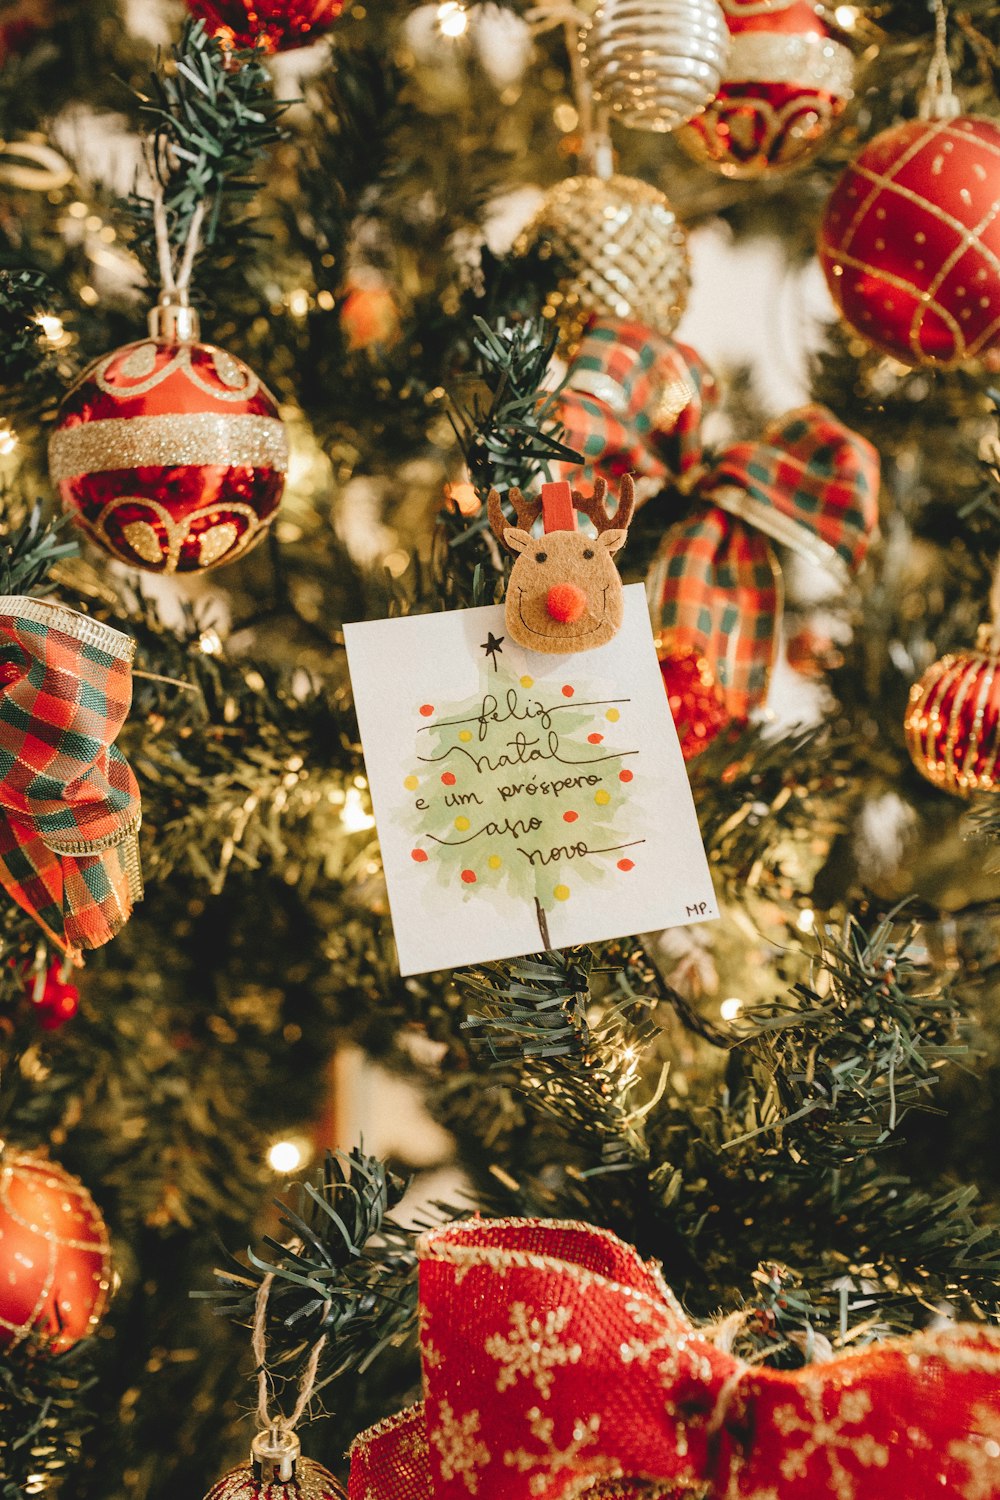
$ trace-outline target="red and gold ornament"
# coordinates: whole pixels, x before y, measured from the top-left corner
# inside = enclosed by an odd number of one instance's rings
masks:
[[[0,1346],[11,1348],[33,1333],[47,1340],[51,1353],[63,1353],[95,1330],[107,1306],[111,1284],[110,1251],[106,1226],[88,1190],[60,1166],[38,1154],[5,1148],[0,1155],[0,1257],[5,1271],[0,1283]]]
[[[837,39],[808,0],[721,0],[732,40],[722,85],[713,102],[677,134],[690,156],[729,177],[751,178],[795,168],[810,158],[819,148],[853,96],[854,60],[850,49]]]
[[[908,365],[952,366],[982,355],[1000,345],[1000,214],[1000,125],[981,116],[961,116],[909,121],[879,134],[844,171],[827,204],[819,238],[819,254],[830,290],[844,321],[866,341]]]
[[[981,626],[976,649],[948,654],[934,663],[912,687],[904,723],[908,748],[915,766],[933,785],[962,797],[997,790],[1000,753],[1000,634],[994,625]]]
[[[150,338],[124,347],[92,363],[64,400],[49,446],[50,471],[66,508],[105,551],[122,563],[160,573],[199,571],[234,560],[257,543],[273,519],[283,491],[288,460],[287,436],[273,396],[245,363],[226,352],[200,341],[196,314],[185,305],[165,299],[150,315]]]
[[[344,0],[188,0],[188,8],[193,16],[204,21],[207,30],[229,48],[241,50],[257,48],[271,54],[309,45],[329,31],[342,13]]]
[[[250,1460],[229,1471],[210,1490],[204,1500],[344,1500],[344,1492],[332,1473],[323,1466],[301,1455],[298,1439],[290,1429],[279,1427],[270,1432],[259,1433],[252,1443]]]

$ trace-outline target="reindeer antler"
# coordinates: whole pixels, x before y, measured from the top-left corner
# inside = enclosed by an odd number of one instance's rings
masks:
[[[508,498],[514,507],[517,527],[529,531],[542,511],[541,500],[531,500],[524,497],[519,489],[511,488],[508,492]],[[495,489],[490,489],[487,501],[487,513],[491,528],[498,541],[506,547],[505,531],[512,525],[502,511],[500,493]]]
[[[575,490],[573,494],[573,503],[575,508],[591,520],[599,534],[611,529],[627,529],[634,511],[634,485],[631,475],[624,475],[621,482],[618,504],[614,513],[609,516],[605,504],[607,485],[603,479],[596,479],[593,494],[588,499]]]

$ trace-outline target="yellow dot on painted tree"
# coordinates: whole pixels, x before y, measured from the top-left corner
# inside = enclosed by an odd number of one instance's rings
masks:
[[[404,779],[404,787],[408,790],[412,791],[417,789],[419,785],[419,778],[415,775],[411,774]]]
[[[528,689],[533,686],[534,680],[531,676],[525,675],[520,677],[520,684],[524,689]]]
[[[595,794],[595,803],[600,806],[606,806],[611,800],[609,791],[602,789]]]
[[[454,821],[454,827],[460,831],[468,830],[470,823],[468,818],[459,815]]]
[[[496,855],[491,855],[487,861],[489,868],[496,870],[502,866],[502,858]]]
[[[472,739],[472,732],[467,730],[462,730],[459,734],[460,741],[467,742]]]
[[[615,708],[610,708],[605,715],[606,720],[610,722],[618,722],[620,718],[620,711]]]
[[[556,900],[565,901],[570,897],[570,890],[568,886],[561,884],[555,887],[553,893]]]

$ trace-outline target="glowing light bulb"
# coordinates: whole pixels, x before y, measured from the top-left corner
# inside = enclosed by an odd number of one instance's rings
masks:
[[[63,322],[57,315],[49,314],[38,315],[37,321],[47,339],[54,344],[64,341],[66,337]]]
[[[15,433],[5,425],[0,427],[0,456],[7,456],[12,452],[17,445],[17,438]]]
[[[803,933],[809,933],[814,930],[816,921],[816,914],[811,908],[805,908],[799,914],[796,924],[799,931]]]
[[[293,317],[304,318],[309,311],[310,299],[308,291],[303,288],[296,288],[287,296],[287,305]]]
[[[465,34],[469,24],[469,16],[465,7],[456,0],[444,0],[438,7],[437,14],[438,27],[442,34],[451,38],[456,38]]]
[[[367,830],[374,827],[375,819],[367,810],[362,799],[360,791],[355,787],[351,787],[347,791],[343,808],[341,814],[341,821],[349,833],[358,832]]]
[[[836,5],[834,13],[835,22],[840,27],[846,30],[852,30],[859,19],[860,12],[857,6],[845,4]]]
[[[720,1008],[720,1013],[723,1019],[727,1021],[734,1021],[739,1015],[743,1008],[743,1003],[741,999],[737,997],[731,997],[722,1001]]]
[[[287,1174],[295,1171],[303,1162],[304,1154],[300,1144],[293,1140],[278,1140],[271,1145],[267,1154],[267,1159],[270,1166],[275,1172]]]

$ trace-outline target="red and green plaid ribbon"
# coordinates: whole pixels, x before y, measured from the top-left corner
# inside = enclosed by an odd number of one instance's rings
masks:
[[[139,788],[131,768],[113,742],[123,724],[131,702],[133,641],[122,633],[63,606],[27,597],[0,596],[0,882],[11,898],[34,917],[56,945],[68,952],[101,946],[119,931],[142,894],[137,838],[140,816]]]
[[[714,378],[694,350],[657,334],[643,324],[608,317],[592,320],[569,368],[556,410],[563,428],[562,441],[584,455],[584,466],[553,464],[553,478],[570,480],[575,486],[590,485],[601,477],[613,488],[624,474],[665,483],[670,477],[685,473],[701,456],[700,428],[704,415],[718,400]]]
[[[861,565],[877,523],[879,460],[875,449],[821,406],[812,405],[778,419],[767,428],[760,442],[739,444],[724,452],[696,481],[693,491],[706,507],[667,533],[649,576],[648,591],[654,618],[660,623],[662,652],[694,651],[712,666],[732,716],[740,720],[764,700],[776,645],[781,608],[780,574],[769,537],[847,577]]]

